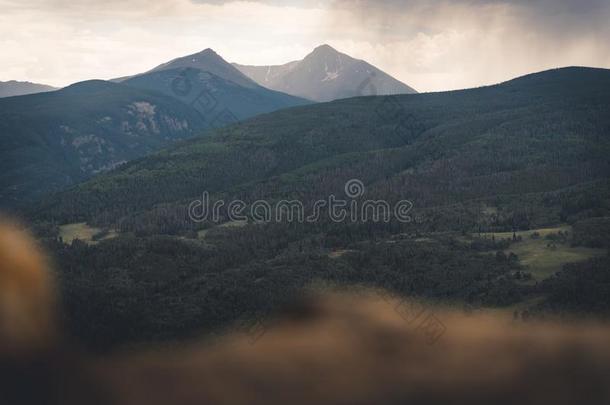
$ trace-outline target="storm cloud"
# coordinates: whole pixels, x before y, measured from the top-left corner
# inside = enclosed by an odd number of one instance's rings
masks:
[[[436,91],[477,86],[503,81],[519,75],[560,66],[581,65],[610,68],[610,2],[603,0],[460,0],[454,1],[432,0],[330,0],[314,1],[124,0],[95,1],[91,0],[0,0],[0,80],[28,80],[60,85],[91,78],[108,78],[140,72],[174,57],[212,47],[228,60],[246,64],[275,64],[301,58],[315,46],[326,43],[357,58],[365,59],[421,91]]]

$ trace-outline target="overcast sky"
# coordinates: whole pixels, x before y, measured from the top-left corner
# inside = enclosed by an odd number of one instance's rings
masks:
[[[530,72],[570,65],[610,67],[610,0],[397,0],[247,1],[189,0],[0,0],[0,80],[26,80],[60,86],[92,78],[106,79],[144,71],[173,58],[211,47],[229,61],[245,64],[278,64],[301,58],[318,45],[326,43],[352,56],[364,59],[420,91],[432,91],[471,87],[503,81]]]

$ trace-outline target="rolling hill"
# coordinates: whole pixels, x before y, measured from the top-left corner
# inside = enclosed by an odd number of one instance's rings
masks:
[[[28,82],[23,82],[11,80],[12,81],[2,82],[0,80],[0,98],[16,96],[53,91],[58,89],[47,85]]]
[[[318,47],[301,61],[294,61],[283,65],[271,66],[251,66],[234,64],[240,71],[261,85],[278,91],[316,101],[322,102],[359,96],[376,95],[410,94],[417,93],[414,89],[395,79],[386,73],[364,61],[355,59],[334,49],[326,44]]]

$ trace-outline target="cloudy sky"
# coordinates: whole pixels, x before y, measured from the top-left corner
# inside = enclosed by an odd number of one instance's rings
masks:
[[[318,45],[327,43],[352,56],[366,60],[422,92],[471,87],[503,81],[522,74],[560,66],[579,65],[610,68],[610,0],[325,0],[319,1],[287,0],[233,1],[205,0],[0,0],[0,80],[26,80],[60,86],[92,78],[106,79],[141,72],[170,59],[211,47],[229,61],[245,64],[278,64],[301,58]]]

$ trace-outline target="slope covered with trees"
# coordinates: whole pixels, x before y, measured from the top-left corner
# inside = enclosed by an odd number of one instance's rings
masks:
[[[152,223],[140,224],[150,227],[163,217],[146,213],[162,206],[167,215],[184,212],[185,204],[205,191],[220,196],[238,196],[247,202],[262,197],[267,199],[297,197],[305,201],[312,201],[340,191],[347,180],[357,178],[365,183],[367,198],[384,198],[392,201],[406,197],[413,199],[416,210],[432,210],[426,219],[442,228],[471,229],[479,225],[507,230],[562,222],[569,218],[600,216],[607,210],[610,139],[609,96],[610,72],[606,70],[572,68],[541,73],[491,87],[446,93],[360,98],[275,112],[219,131],[209,137],[189,141],[182,145],[126,165],[108,175],[102,176],[50,199],[42,206],[43,218],[60,222],[89,221],[98,225],[113,226],[131,222],[124,230],[135,231],[139,225],[133,218]],[[481,205],[494,206],[494,213],[482,214]],[[189,229],[193,224],[174,223],[176,229]],[[167,233],[158,227],[154,233]]]

